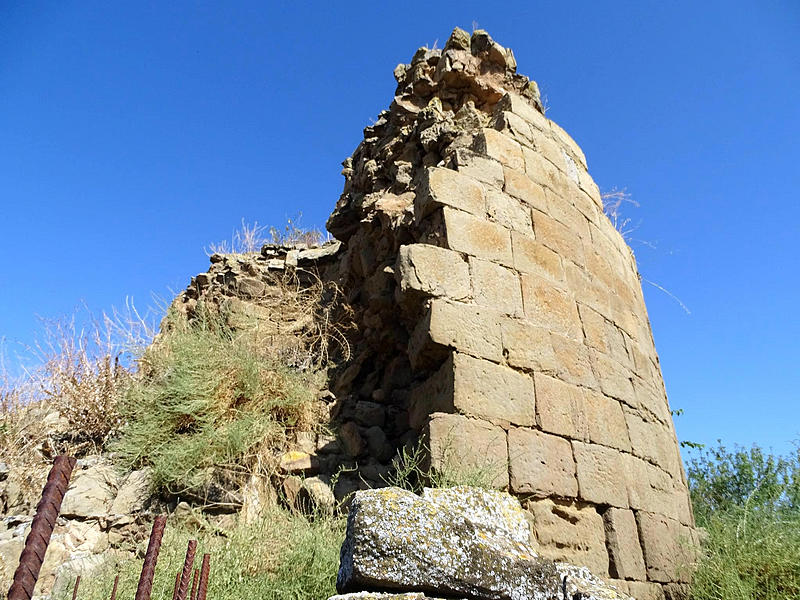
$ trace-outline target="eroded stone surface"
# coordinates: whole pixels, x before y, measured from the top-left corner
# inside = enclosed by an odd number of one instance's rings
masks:
[[[561,600],[566,590],[570,598],[609,600],[629,597],[604,584],[585,568],[556,563],[538,556],[524,540],[520,510],[517,501],[498,493],[465,488],[444,491],[430,490],[422,497],[397,488],[357,492],[350,507],[346,538],[341,551],[341,562],[337,583],[338,592],[380,590],[417,591],[450,597],[462,595],[472,598],[504,600]]]

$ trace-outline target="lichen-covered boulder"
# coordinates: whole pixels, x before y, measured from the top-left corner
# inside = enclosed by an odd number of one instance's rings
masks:
[[[530,544],[530,530],[517,500],[502,492],[462,487],[449,490],[426,490],[422,497],[398,488],[363,491],[355,494],[349,512],[346,539],[342,547],[337,589],[341,595],[353,592],[420,592],[430,596],[459,597],[492,600],[557,600],[579,598],[583,600],[614,600],[628,597],[605,585],[585,569],[556,563],[538,556]]]
[[[427,596],[420,592],[398,593],[370,592],[355,592],[346,594],[332,596],[328,600],[440,600],[431,596]]]

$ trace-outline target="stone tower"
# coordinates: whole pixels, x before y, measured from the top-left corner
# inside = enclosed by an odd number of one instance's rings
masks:
[[[364,141],[344,164],[345,188],[327,227],[343,246],[328,274],[342,283],[356,312],[359,334],[356,356],[331,388],[343,402],[338,418],[349,437],[360,438],[348,451],[369,476],[386,468],[395,449],[420,435],[426,442],[433,468],[486,469],[496,486],[519,496],[531,513],[541,554],[590,567],[595,573],[616,580],[639,599],[677,597],[688,576],[686,543],[694,537],[694,524],[680,455],[633,254],[605,215],[598,188],[589,175],[583,152],[567,133],[544,115],[536,83],[516,73],[515,56],[480,30],[470,35],[457,28],[442,50],[419,49],[409,64],[396,67],[397,91],[391,106],[364,133]]]

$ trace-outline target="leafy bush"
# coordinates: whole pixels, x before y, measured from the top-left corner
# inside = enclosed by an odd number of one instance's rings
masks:
[[[312,410],[316,387],[311,373],[292,370],[278,363],[267,345],[262,343],[256,331],[236,331],[227,326],[224,319],[208,310],[201,310],[191,323],[180,317],[168,320],[168,325],[140,361],[140,375],[121,401],[121,412],[126,422],[115,448],[123,462],[130,467],[149,465],[153,467],[154,483],[160,490],[174,494],[200,489],[209,483],[215,469],[235,474],[250,468],[258,461],[269,461],[272,447],[282,444],[288,432],[298,428],[310,428],[314,421]]]
[[[244,598],[257,598],[261,600],[323,599],[335,594],[335,583],[341,543],[344,537],[345,519],[321,515],[313,520],[272,505],[259,521],[248,523],[240,519],[232,529],[224,533],[209,528],[198,531],[172,521],[168,524],[159,556],[152,596],[153,600],[169,600],[172,596],[176,572],[182,567],[188,539],[198,539],[197,567],[204,552],[211,555],[208,597],[217,600],[238,600]],[[130,598],[134,597],[147,540],[139,548],[139,557],[117,560],[100,572],[83,580],[79,596],[85,600],[104,600],[109,597],[115,573],[121,574],[117,597]],[[55,595],[55,600],[67,600],[71,595],[71,587]]]
[[[720,443],[716,448],[700,450],[699,454],[687,463],[688,477],[697,520],[701,525],[713,514],[730,511],[736,508],[746,508],[756,511],[777,511],[793,513],[800,512],[800,445],[795,454],[784,457],[766,453],[756,445],[749,449],[741,448],[730,450]]]
[[[697,523],[705,529],[702,558],[694,575],[691,597],[698,600],[800,599],[800,449],[793,455],[783,457],[765,453],[760,447],[728,449],[720,444],[715,448],[705,450],[687,462],[688,479]]]

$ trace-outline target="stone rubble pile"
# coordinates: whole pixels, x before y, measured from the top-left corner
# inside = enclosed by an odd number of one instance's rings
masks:
[[[630,597],[605,583],[585,569],[543,558],[536,551],[528,517],[517,500],[505,493],[474,488],[461,487],[448,489],[425,489],[421,497],[398,488],[358,492],[351,505],[345,542],[342,547],[337,589],[342,595],[334,596],[331,600],[443,597],[484,600],[622,600]]]

